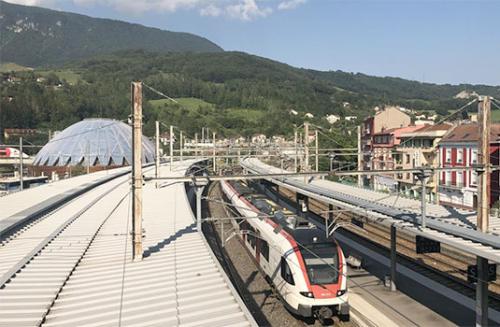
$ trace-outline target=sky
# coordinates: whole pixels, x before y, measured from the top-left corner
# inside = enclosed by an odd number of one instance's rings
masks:
[[[463,83],[500,85],[500,0],[163,0],[7,0],[13,3],[39,6],[84,14],[95,17],[117,19],[167,30],[189,32],[205,37],[227,50],[242,51],[269,58],[295,66],[320,70],[341,70],[379,76],[393,76],[425,82],[458,84]]]

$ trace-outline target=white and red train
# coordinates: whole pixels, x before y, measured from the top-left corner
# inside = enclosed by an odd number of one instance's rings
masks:
[[[0,146],[0,158],[19,158],[20,153],[19,149],[14,148],[10,147]],[[27,154],[23,153],[23,158],[29,158],[29,156]]]
[[[229,182],[223,181],[221,185],[223,191],[229,200],[242,217],[251,218],[238,221],[242,237],[247,248],[251,252],[260,268],[274,285],[288,309],[298,315],[306,317],[314,316],[321,320],[329,319],[336,314],[343,320],[349,320],[349,308],[347,290],[347,269],[343,253],[337,242],[331,237],[327,238],[325,233],[303,218],[295,216],[289,211],[250,188],[243,182]]]

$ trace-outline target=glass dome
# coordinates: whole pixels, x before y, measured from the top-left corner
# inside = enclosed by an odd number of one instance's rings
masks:
[[[132,153],[131,149],[132,135],[132,128],[126,124],[120,121],[108,119],[86,119],[68,127],[59,133],[42,148],[34,159],[33,165],[40,166],[65,166],[86,165],[90,163],[90,166],[116,166],[127,165],[132,162]],[[142,163],[154,162],[154,145],[147,137],[143,137],[142,142]]]

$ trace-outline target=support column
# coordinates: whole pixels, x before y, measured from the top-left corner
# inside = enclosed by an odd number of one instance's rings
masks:
[[[155,177],[158,178],[159,176],[160,156],[159,147],[160,141],[159,136],[160,138],[159,125],[159,121],[156,121],[155,124],[155,137],[156,135],[155,142]]]
[[[180,147],[179,151],[180,149],[180,160],[183,161],[183,133],[184,132],[180,131],[180,140],[179,145]]]
[[[391,227],[391,250],[390,254],[391,258],[390,276],[391,282],[391,291],[396,291],[397,289],[396,285],[397,279],[397,257],[396,238],[397,234],[396,233],[396,228],[394,224],[392,224]]]
[[[432,171],[427,171],[423,169],[418,173],[416,173],[417,178],[418,178],[421,183],[421,227],[422,229],[426,228],[426,185],[429,177],[431,177],[433,173]]]
[[[202,186],[196,186],[196,219],[197,219],[196,223],[198,232],[200,233],[202,232],[201,225],[202,216],[201,211],[202,207],[202,202],[201,200],[204,187]]]
[[[173,163],[173,151],[174,153],[173,144],[173,140],[174,136],[173,127],[174,126],[170,125],[170,133],[169,137],[170,143],[170,171],[172,171]]]
[[[216,172],[216,134],[217,133],[213,132],[213,170],[215,174]]]
[[[142,165],[142,82],[133,82],[132,85],[133,121],[133,137],[132,141],[133,145],[132,176],[133,183],[132,188],[133,193],[132,202],[132,221],[133,243],[133,260],[136,261],[142,260],[143,255],[142,238]]]
[[[357,153],[358,151],[357,160],[357,167],[358,171],[362,171],[364,167],[363,166],[363,157],[361,141],[361,126],[357,126]],[[359,173],[357,177],[358,187],[363,187],[363,176]]]
[[[19,152],[20,150],[19,159],[19,171],[20,187],[21,192],[24,188],[23,171],[24,171],[23,162],[23,139],[21,136],[19,139]]]
[[[304,123],[304,146],[305,154],[304,171],[308,172],[310,167],[309,166],[309,123],[305,122],[307,123]]]
[[[477,230],[486,233],[489,228],[489,194],[488,185],[491,173],[489,148],[490,142],[490,127],[491,123],[490,118],[490,97],[484,96],[479,99],[479,106],[478,110],[479,114],[479,132],[478,161],[481,167],[478,171],[478,185],[477,189],[478,193],[477,214]]]
[[[298,167],[298,151],[297,140],[298,134],[297,136],[297,131],[295,128],[294,133],[294,149],[295,153],[294,160],[294,171],[296,174]]]
[[[488,260],[482,257],[477,256],[477,272],[476,295],[476,326],[488,326],[488,281],[487,283],[488,275]]]
[[[198,155],[198,133],[195,133],[195,139],[194,152],[194,156],[197,157]]]
[[[318,172],[319,170],[319,142],[318,137],[319,137],[317,128],[315,131],[315,171]]]

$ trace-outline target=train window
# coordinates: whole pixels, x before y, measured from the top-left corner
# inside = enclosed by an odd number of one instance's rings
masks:
[[[292,272],[289,265],[288,265],[287,261],[283,256],[281,259],[281,277],[288,283],[292,285],[295,285]]]
[[[300,250],[305,264],[309,279],[311,284],[334,284],[338,282],[339,273],[338,256],[338,251],[334,243],[319,243],[315,244],[310,244],[306,245]]]
[[[267,261],[269,261],[269,246],[266,240],[261,240],[260,252],[262,255],[266,260]]]
[[[256,246],[255,230],[250,226],[248,224],[248,229],[247,240],[249,244],[250,244],[252,248],[255,248]]]

